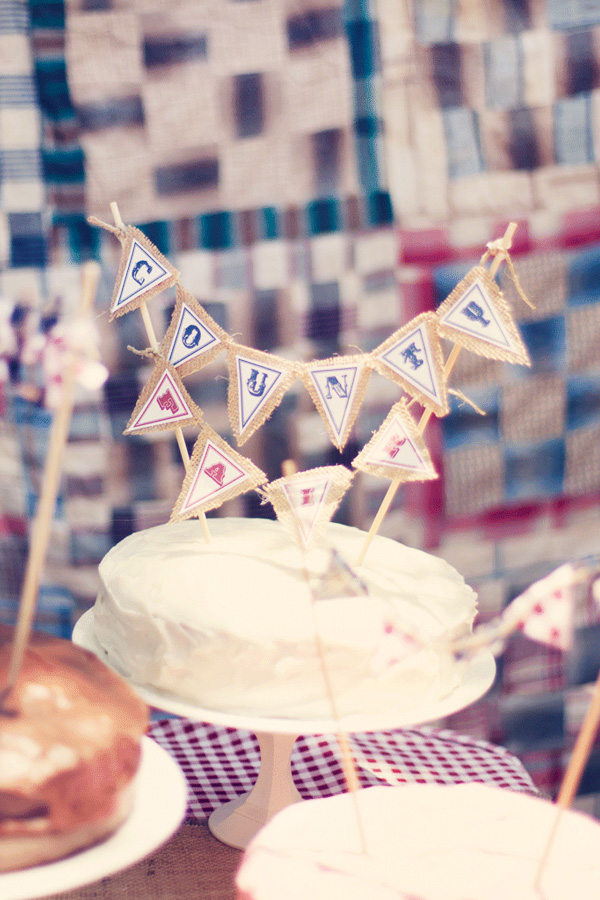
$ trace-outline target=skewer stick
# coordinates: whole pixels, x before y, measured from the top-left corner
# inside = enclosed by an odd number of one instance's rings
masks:
[[[33,621],[41,576],[47,552],[52,522],[59,490],[64,447],[67,441],[72,414],[74,390],[79,363],[78,354],[71,352],[63,380],[61,404],[53,415],[48,452],[44,468],[41,491],[31,532],[30,547],[24,577],[15,632],[11,653],[7,682],[0,696],[3,701],[10,693],[15,685],[21,668]],[[92,309],[101,270],[97,263],[89,262],[83,266],[81,295],[78,315],[81,320]]]
[[[535,887],[539,890],[543,872],[552,849],[562,816],[563,812],[571,806],[576,794],[593,745],[600,721],[600,671],[593,690],[592,698],[579,733],[568,765],[562,780],[556,802],[556,808],[554,820],[541,857],[539,863],[534,883]]]
[[[402,479],[395,479],[390,484],[365,540],[364,544],[356,564],[361,566],[371,543],[377,533],[402,482]],[[455,365],[461,350],[460,346],[455,343],[444,366],[444,380],[448,378]],[[512,239],[517,228],[517,223],[510,222],[501,241],[500,245],[506,252],[511,248]],[[488,273],[491,277],[495,276],[504,257],[504,253],[496,252]],[[417,427],[419,436],[422,434],[432,414],[432,410],[428,407],[423,413]]]
[[[142,302],[139,307],[149,344],[152,350],[158,351],[159,345],[150,315],[145,302]],[[174,429],[176,439],[182,459],[186,473],[190,470],[190,458],[185,441],[182,429],[179,426]],[[126,227],[122,219],[117,203],[114,201],[109,204],[117,228],[122,229]],[[205,513],[201,512],[198,517],[201,523],[204,537],[206,542],[210,542],[210,534],[206,518]]]

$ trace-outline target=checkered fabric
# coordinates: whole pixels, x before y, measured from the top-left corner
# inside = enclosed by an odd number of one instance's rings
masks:
[[[357,768],[361,787],[385,784],[422,783],[453,784],[474,781],[514,790],[535,793],[536,788],[520,762],[505,749],[439,729],[423,728],[355,735],[350,737],[350,744]],[[189,790],[188,818],[196,821],[205,819],[216,807],[250,790],[256,781],[260,760],[258,742],[252,733],[181,719],[160,719],[152,724],[150,736],[175,758],[187,779]],[[339,747],[334,736],[309,736],[298,737],[291,755],[291,770],[297,789],[306,800],[329,796],[345,790]]]
[[[45,196],[41,154],[40,113],[37,98],[32,56],[29,39],[29,25],[28,4],[22,0],[4,0],[0,5],[0,267],[44,266],[47,261],[43,215],[45,207]]]
[[[600,16],[598,5],[582,3],[563,4],[559,1],[513,3],[508,0],[463,4],[425,0],[412,5],[383,0],[378,4],[383,78],[382,104],[390,183],[396,218],[405,223],[456,221],[502,215],[535,214],[539,222],[551,220],[559,206],[566,210],[598,200],[598,137],[594,127],[594,112],[600,99],[597,38]]]

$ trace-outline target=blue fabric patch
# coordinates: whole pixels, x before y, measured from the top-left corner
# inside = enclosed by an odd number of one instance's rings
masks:
[[[539,496],[555,496],[562,493],[565,467],[565,442],[561,438],[536,444],[506,447],[504,452],[505,464],[505,496],[508,502]]]

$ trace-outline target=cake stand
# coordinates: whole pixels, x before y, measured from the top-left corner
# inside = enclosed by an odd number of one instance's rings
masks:
[[[387,713],[351,715],[337,720],[330,718],[283,718],[225,712],[204,708],[171,695],[130,681],[132,688],[152,707],[193,720],[232,728],[249,730],[255,734],[260,747],[260,768],[256,782],[250,791],[216,808],[209,818],[208,825],[214,836],[230,846],[243,850],[259,830],[279,810],[303,799],[294,784],[291,769],[291,754],[296,739],[303,734],[365,733],[414,726],[441,718],[463,709],[483,696],[492,685],[496,669],[494,656],[485,650],[462,663],[460,683],[448,695],[436,701],[422,702]],[[107,655],[96,638],[94,626],[94,610],[90,609],[78,621],[72,634],[75,643],[93,652],[110,667]]]

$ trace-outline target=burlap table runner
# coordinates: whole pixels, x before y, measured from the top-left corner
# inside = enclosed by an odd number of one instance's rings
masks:
[[[115,875],[81,888],[52,895],[46,900],[193,900],[233,900],[235,894],[234,877],[243,853],[225,845],[212,836],[206,824],[184,824],[164,846],[133,866]]]

